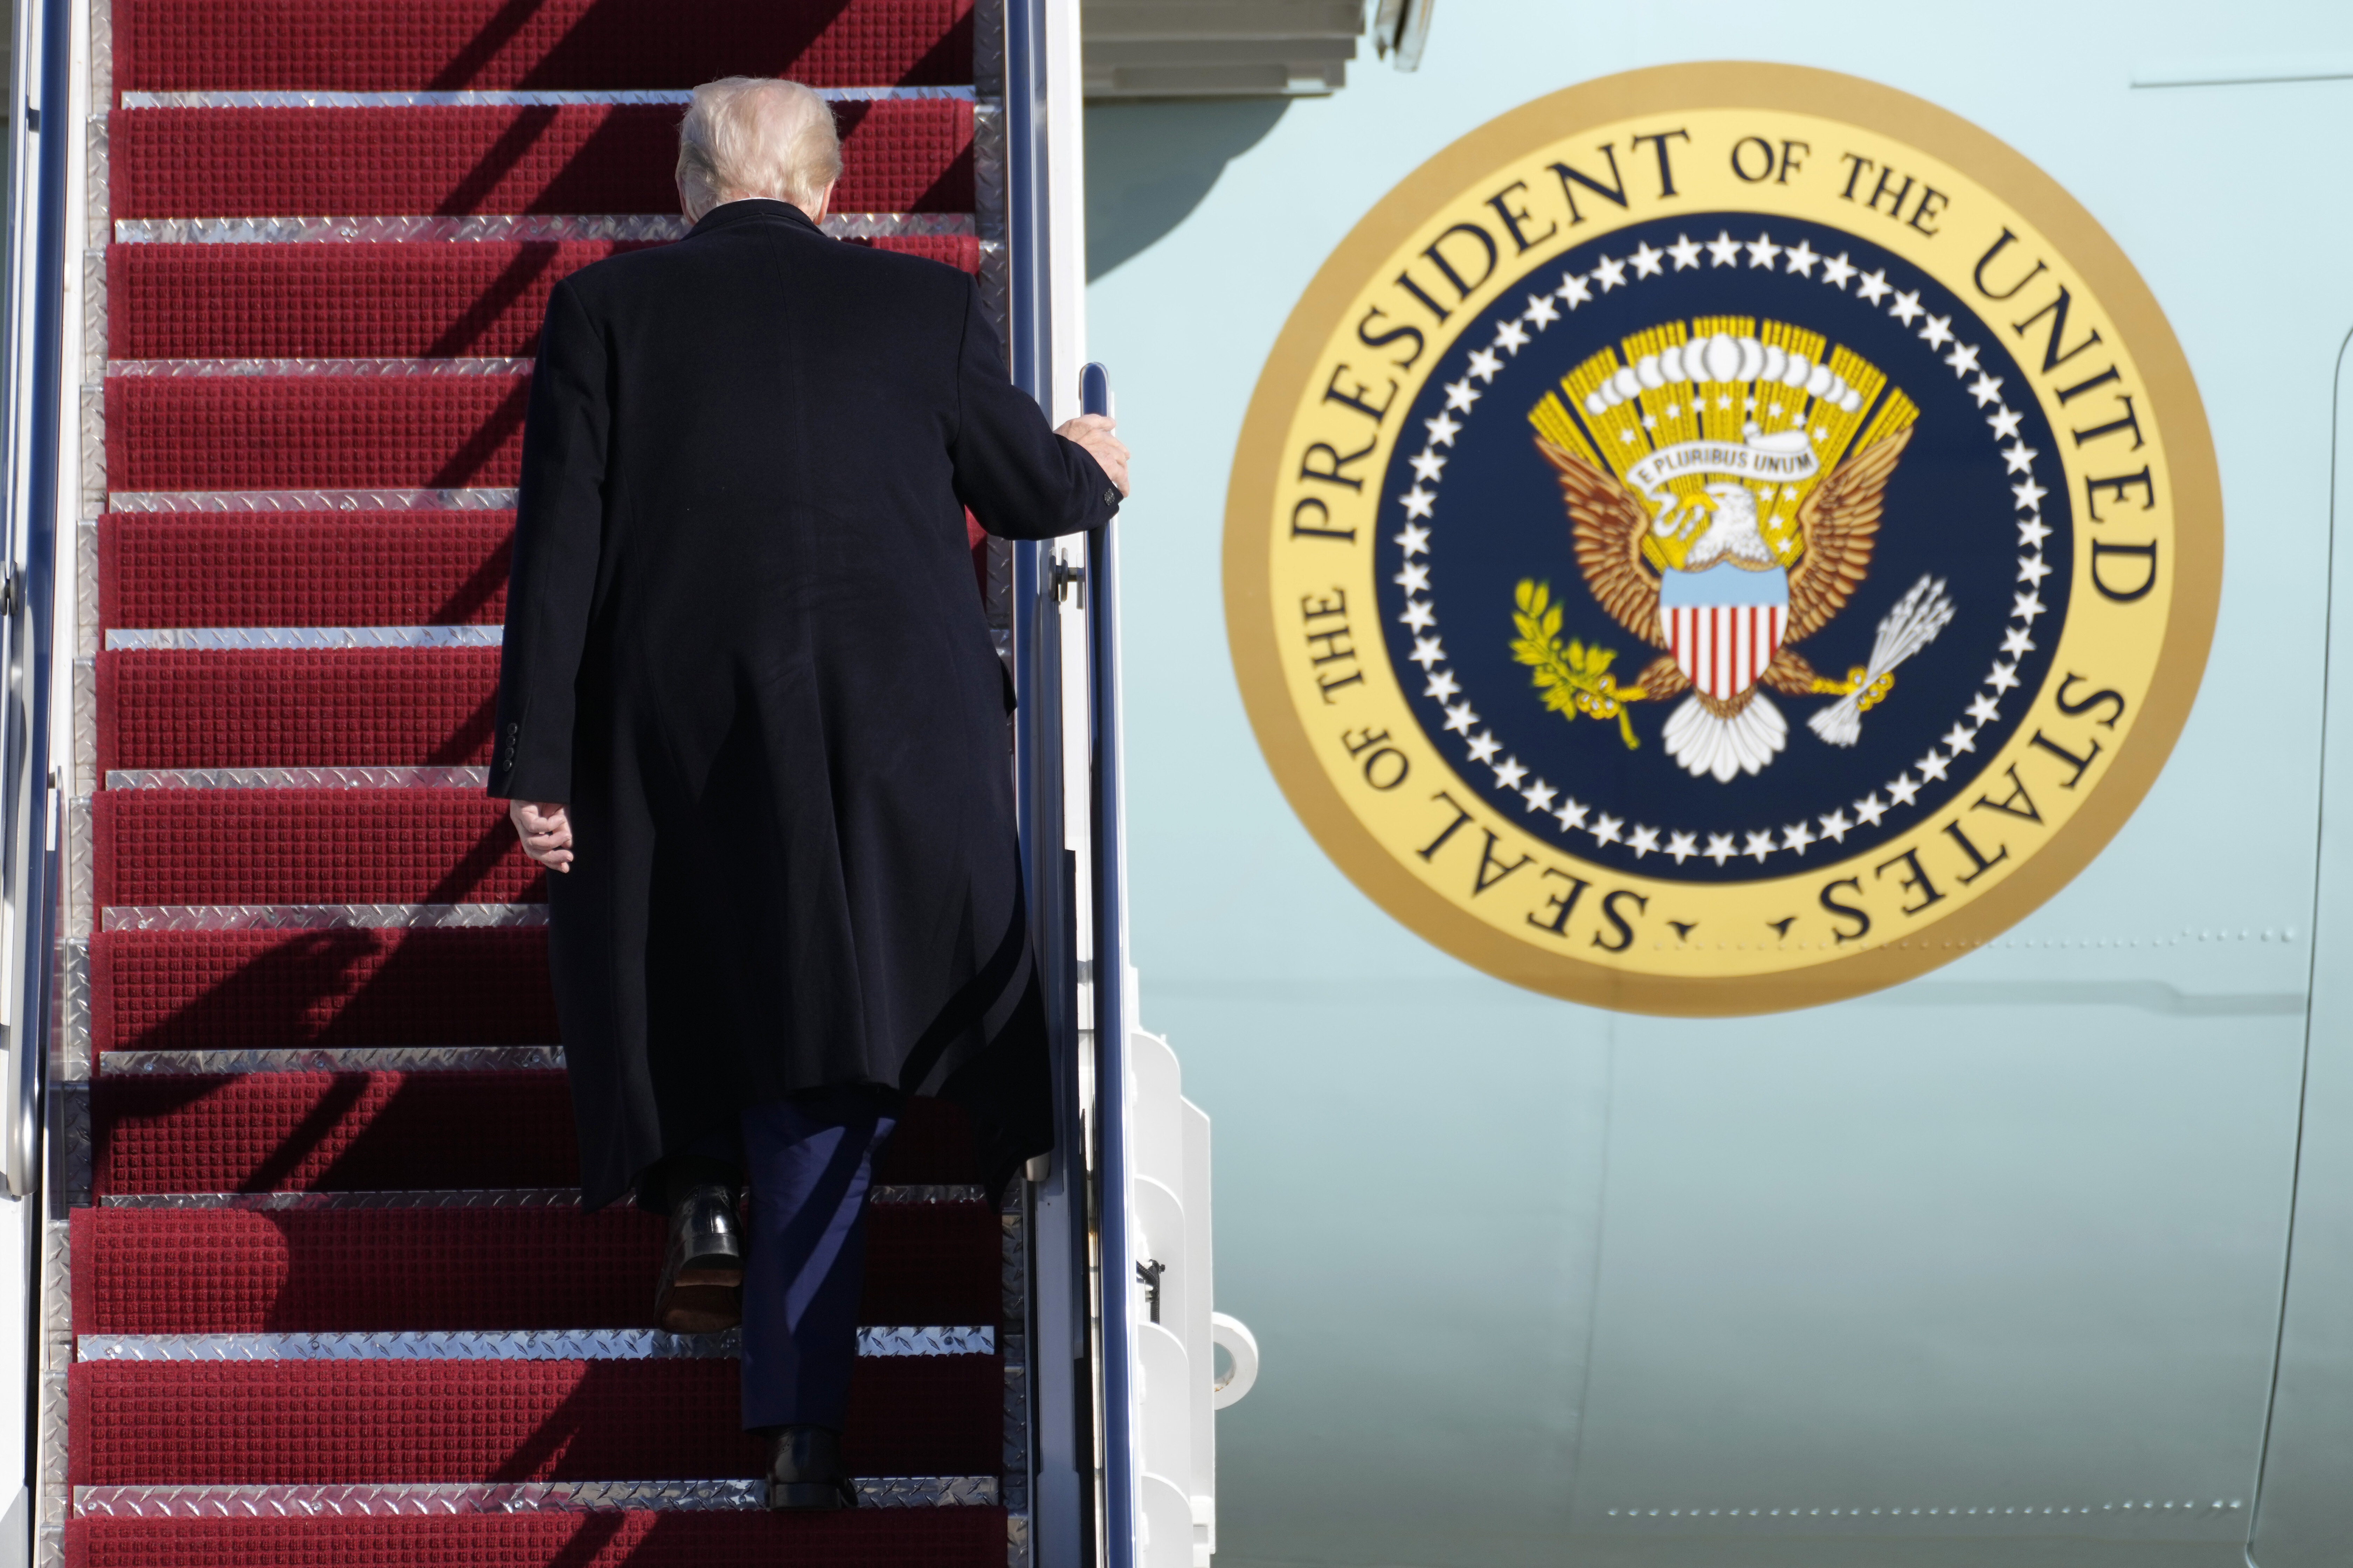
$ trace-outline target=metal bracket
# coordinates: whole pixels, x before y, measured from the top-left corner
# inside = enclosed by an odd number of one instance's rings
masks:
[[[1074,599],[1079,609],[1086,608],[1086,592],[1087,572],[1085,565],[1056,560],[1051,566],[1050,578],[1052,595],[1059,604]]]

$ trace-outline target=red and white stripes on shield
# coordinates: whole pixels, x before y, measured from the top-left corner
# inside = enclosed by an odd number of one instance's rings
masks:
[[[1778,649],[1787,627],[1788,611],[1786,605],[1663,605],[1672,650],[1681,668],[1701,692],[1718,700],[1728,700],[1754,685]]]

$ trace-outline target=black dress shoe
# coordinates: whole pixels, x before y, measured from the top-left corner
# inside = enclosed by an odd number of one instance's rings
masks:
[[[741,1293],[744,1268],[741,1231],[733,1190],[721,1183],[691,1185],[671,1210],[666,1261],[658,1285],[656,1314],[659,1328],[673,1333],[712,1333],[739,1326],[742,1318]]]
[[[838,1434],[829,1428],[802,1425],[776,1428],[773,1435],[769,1477],[768,1507],[774,1510],[828,1510],[857,1507],[856,1484],[841,1471]]]

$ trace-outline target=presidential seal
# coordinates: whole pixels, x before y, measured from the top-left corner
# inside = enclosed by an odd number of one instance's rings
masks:
[[[1229,638],[1257,735],[1294,808],[1356,883],[1413,930],[1493,974],[1575,1000],[1651,1012],[1720,1015],[1808,1005],[1894,983],[1980,946],[2075,876],[2116,833],[2157,776],[2195,697],[2215,618],[2221,563],[2221,494],[2202,409],[2182,355],[2138,275],[2086,213],[2013,151],[1934,107],[1871,83],[1793,67],[1673,67],[1594,82],[1514,110],[1447,149],[1388,195],[1338,247],[1294,312],[1260,382],[1234,465],[1225,553]]]

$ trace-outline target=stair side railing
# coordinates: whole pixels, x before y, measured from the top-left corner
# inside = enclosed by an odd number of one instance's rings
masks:
[[[1103,1430],[1105,1563],[1108,1568],[1135,1568],[1143,1505],[1138,1430],[1134,1280],[1137,1279],[1129,1054],[1133,998],[1129,995],[1115,523],[1109,523],[1087,535],[1086,557],[1089,709],[1094,1096],[1101,1334],[1099,1352]],[[1110,385],[1103,366],[1090,362],[1081,374],[1082,411],[1103,416],[1111,413]]]
[[[0,1416],[8,1426],[0,1500],[11,1536],[0,1544],[5,1561],[43,1561],[58,1530],[42,1411],[58,1390],[48,1379],[45,1262],[58,1186],[47,1180],[48,1100],[64,794],[53,771],[50,714],[59,668],[55,626],[63,443],[68,437],[65,367],[69,157],[78,128],[69,95],[73,22],[71,0],[26,0],[15,8],[7,99],[5,262],[0,262],[0,1166],[11,1228],[0,1295],[10,1325]]]
[[[0,715],[0,891],[5,898],[0,942],[0,1024],[7,1051],[4,1117],[5,1170],[8,1195],[27,1198],[42,1187],[42,1134],[59,890],[61,790],[50,766],[50,717],[57,668],[54,613],[58,564],[65,288],[70,20],[69,0],[20,7],[13,58],[5,345],[0,345],[0,459],[6,476],[5,562],[0,564],[0,668],[6,674]]]
[[[1104,1539],[1098,1489],[1098,1391],[1092,1326],[1092,1199],[1088,1147],[1091,1078],[1082,1058],[1078,857],[1071,845],[1072,802],[1068,797],[1064,605],[1084,590],[1083,573],[1061,560],[1053,542],[1022,542],[1012,547],[1012,619],[1017,701],[1016,790],[1026,889],[1050,1035],[1056,1148],[1032,1169],[1029,1194],[1030,1548],[1033,1568],[1097,1568]],[[1003,0],[1004,136],[1008,331],[1012,378],[1052,416],[1055,406],[1054,218],[1050,154],[1049,0]]]

